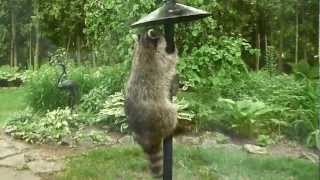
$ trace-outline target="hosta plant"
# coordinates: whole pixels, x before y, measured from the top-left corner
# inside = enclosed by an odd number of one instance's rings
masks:
[[[71,136],[72,132],[77,130],[79,127],[81,122],[78,114],[72,113],[70,109],[66,108],[67,109],[58,109],[48,112],[42,117],[33,114],[33,112],[29,109],[21,112],[11,118],[6,125],[6,132],[14,137],[24,140],[31,143],[40,143],[38,144],[47,143],[61,143],[63,138],[67,136]]]
[[[263,128],[268,119],[264,116],[273,111],[273,108],[260,101],[255,101],[251,99],[247,99],[236,101],[230,99],[226,99],[220,98],[218,100],[218,106],[220,109],[222,114],[222,118],[225,123],[224,123],[227,127],[236,131],[239,135],[251,137],[257,135],[259,131]]]

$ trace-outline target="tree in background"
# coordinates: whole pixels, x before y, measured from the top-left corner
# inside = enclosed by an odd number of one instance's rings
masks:
[[[54,0],[50,1],[40,0],[1,0],[0,7],[0,54],[1,64],[10,64],[14,66],[28,64],[29,68],[33,65],[37,67],[48,61],[49,53],[60,47],[64,47],[77,64],[88,62],[93,65],[102,64],[112,64],[125,61],[130,57],[133,41],[132,36],[135,32],[128,26],[159,4],[162,0],[130,0],[125,3],[117,0],[108,1],[104,0]],[[258,70],[268,64],[268,51],[275,51],[277,66],[280,71],[287,71],[286,65],[306,61],[312,65],[316,63],[313,56],[317,53],[317,42],[316,38],[318,21],[317,23],[318,1],[308,0],[185,0],[185,4],[205,9],[213,14],[211,18],[192,24],[181,24],[178,29],[177,42],[181,54],[187,54],[207,43],[223,36],[242,38],[246,39],[252,46],[260,50],[258,54],[245,56],[246,63],[253,69]]]

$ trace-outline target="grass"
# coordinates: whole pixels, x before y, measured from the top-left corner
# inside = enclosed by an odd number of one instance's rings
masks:
[[[15,89],[9,88],[11,89],[0,89],[0,127],[3,126],[9,116],[16,112],[25,108],[24,96],[25,92],[24,92],[23,88]]]
[[[223,149],[201,148],[182,146],[176,146],[174,156],[175,161],[174,180],[212,180],[218,179],[229,180],[317,180],[319,175],[317,166],[305,160],[295,159],[280,157],[264,156],[250,155],[245,152],[238,150]],[[66,171],[61,174],[57,175],[56,179],[61,180],[117,180],[119,179],[132,180],[136,179],[147,180],[151,179],[148,172],[148,166],[143,154],[137,146],[126,147],[122,146],[105,149],[100,149],[94,150],[82,155],[69,159]]]

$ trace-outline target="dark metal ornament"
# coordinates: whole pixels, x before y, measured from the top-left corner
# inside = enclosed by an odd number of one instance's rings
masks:
[[[80,98],[80,91],[78,83],[72,80],[68,79],[67,80],[67,76],[66,65],[59,63],[60,64],[56,64],[62,68],[62,72],[59,78],[58,79],[57,86],[59,89],[67,91],[69,96],[68,105],[70,109],[71,107],[71,112],[75,111],[74,110],[74,106],[79,102]]]
[[[133,27],[143,26],[154,25],[159,25],[169,23],[174,23],[172,24],[183,22],[192,21],[200,19],[205,17],[210,16],[210,13],[206,11],[197,9],[192,7],[177,3],[176,2],[175,0],[167,0],[163,6],[152,12],[131,25]]]

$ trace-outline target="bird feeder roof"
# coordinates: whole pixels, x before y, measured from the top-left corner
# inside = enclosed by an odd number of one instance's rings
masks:
[[[200,19],[209,16],[210,14],[209,12],[195,8],[181,4],[177,3],[165,3],[163,6],[152,12],[131,25],[133,27],[144,26],[153,25],[157,25],[169,23],[176,23],[192,21]]]

